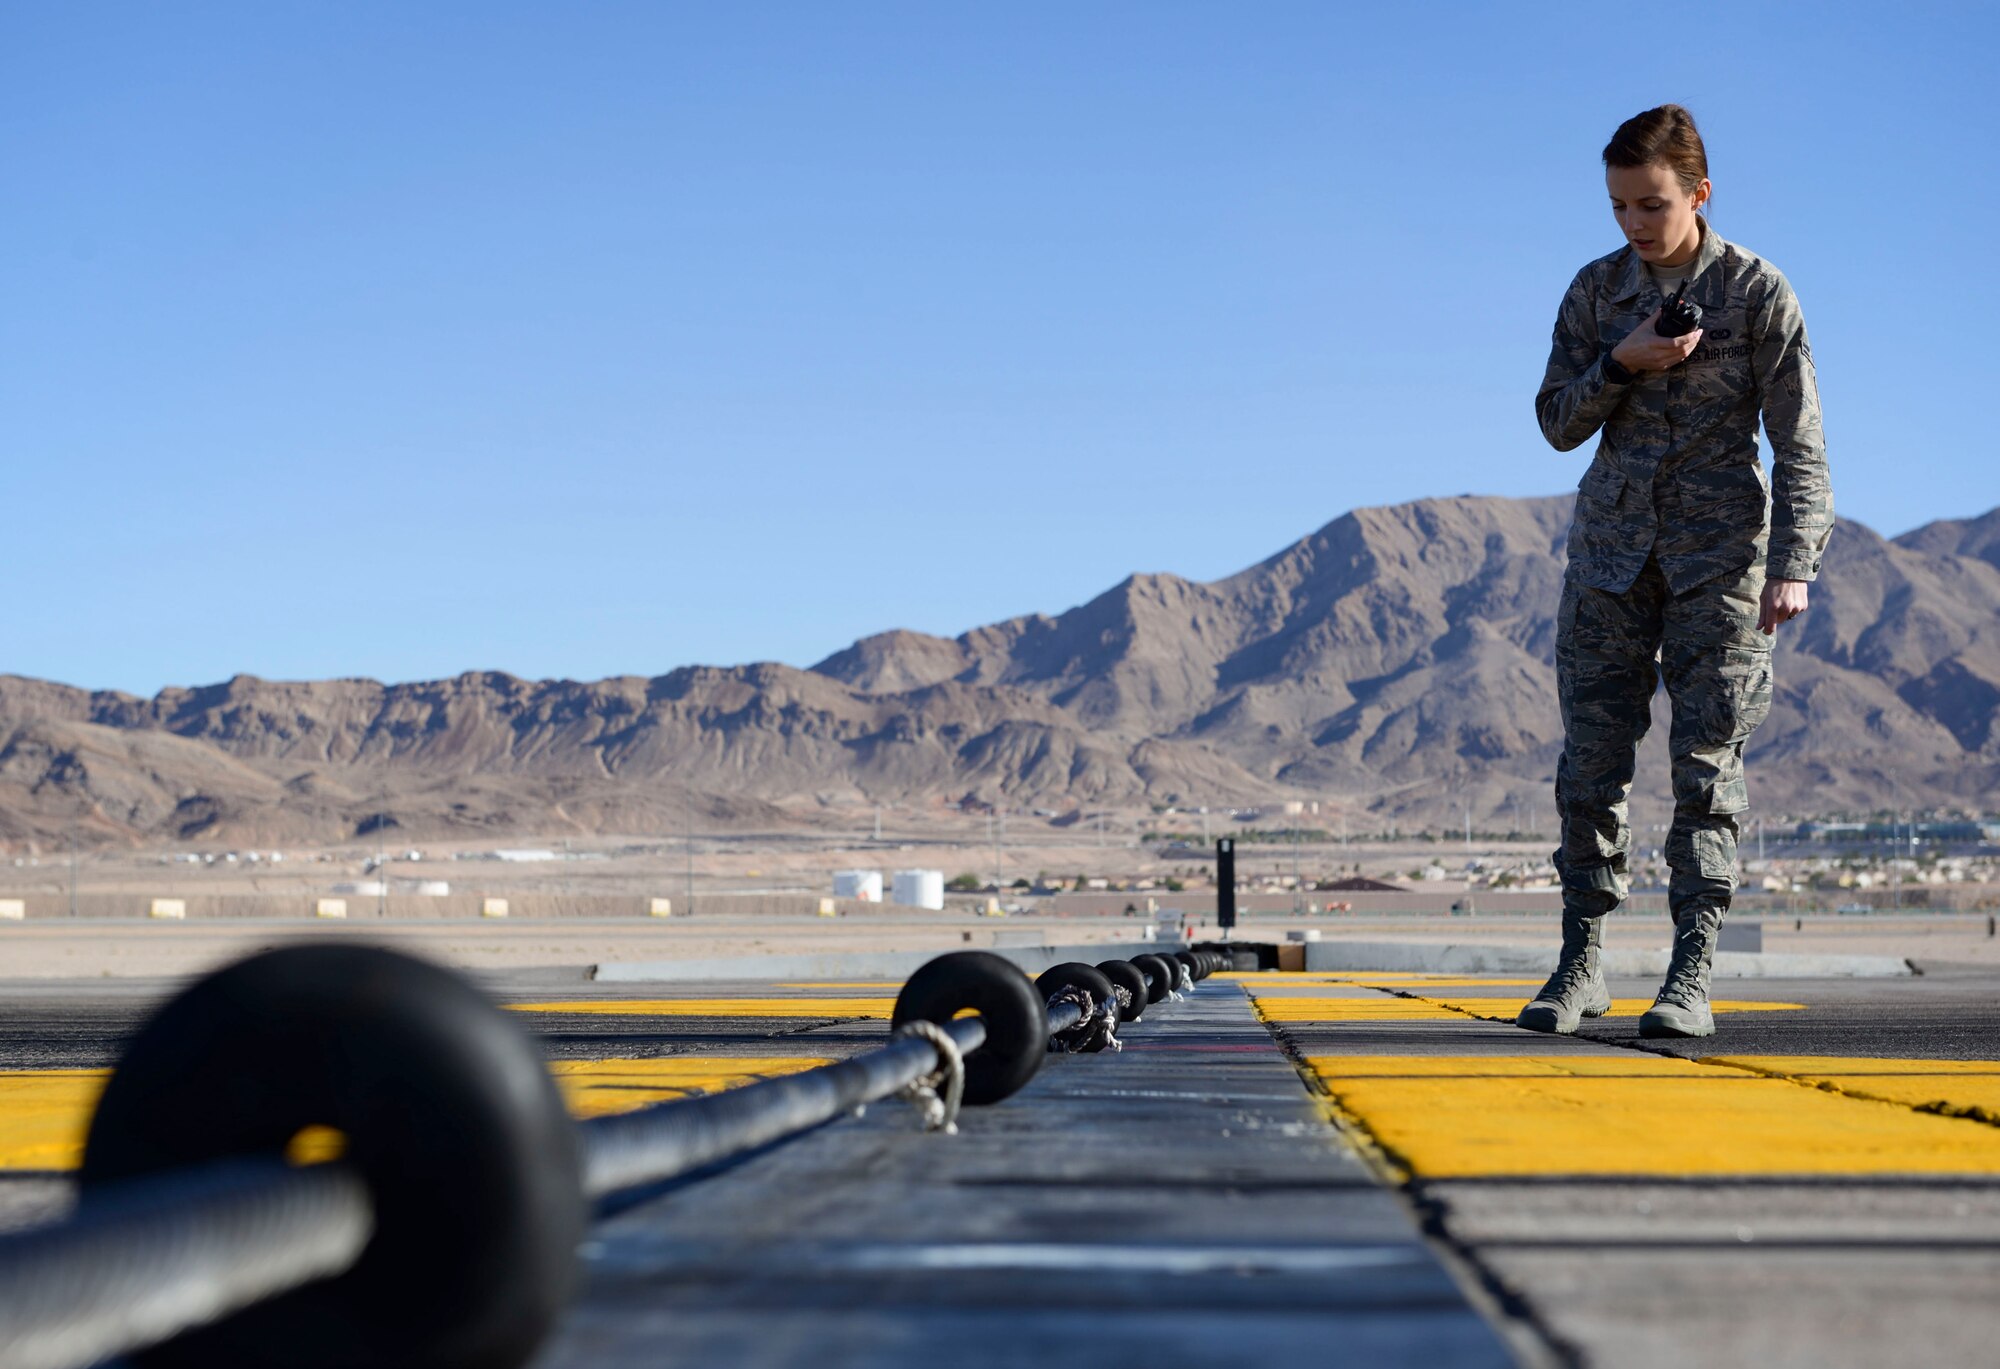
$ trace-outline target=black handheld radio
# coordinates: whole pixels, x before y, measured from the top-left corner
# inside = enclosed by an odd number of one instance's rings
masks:
[[[1692,279],[1684,279],[1674,294],[1663,304],[1660,316],[1655,323],[1655,333],[1664,338],[1676,338],[1688,334],[1701,325],[1703,315],[1699,305],[1684,297]]]

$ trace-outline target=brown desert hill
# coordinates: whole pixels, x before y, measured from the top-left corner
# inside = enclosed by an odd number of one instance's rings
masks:
[[[1135,575],[1098,598],[1055,618],[1034,614],[970,632],[953,642],[901,632],[867,639],[813,668],[864,689],[877,680],[933,673],[963,662],[951,678],[965,684],[1003,684],[1045,699],[1097,731],[1201,743],[1280,786],[1351,793],[1387,782],[1391,787],[1512,757],[1535,764],[1559,739],[1550,669],[1554,611],[1571,502],[1568,497],[1523,500],[1465,497],[1354,511],[1256,566],[1209,585],[1165,575]],[[897,659],[904,644],[913,644],[912,661]]]
[[[2000,566],[2000,508],[1971,519],[1934,521],[1895,538],[1896,544],[1907,549],[1935,555],[1956,555],[1973,557]]]
[[[1989,800],[2000,780],[2000,739],[1993,726],[2000,699],[2000,567],[1975,556],[1914,550],[1902,539],[1887,541],[1857,523],[1840,524],[1808,614],[1780,638],[1773,717],[1756,739],[1755,753],[1765,770],[1804,791],[1824,793],[1850,808],[1926,807],[1950,800],[1976,807]]]
[[[653,679],[533,683],[494,673],[397,686],[359,680],[282,684],[245,676],[202,690],[168,690],[151,700],[0,676],[0,840],[52,840],[74,830],[87,838],[258,843],[401,833],[409,837],[567,831],[679,832],[691,801],[703,828],[794,828],[824,802],[965,791],[1138,797],[1173,775],[1217,792],[1250,793],[1260,784],[1222,757],[1177,742],[1109,742],[1043,701],[1015,691],[945,682],[897,694],[869,694],[790,666],[763,664],[731,669],[691,668]]]
[[[1461,820],[1504,826],[1547,797],[1560,737],[1550,662],[1571,500],[1466,497],[1355,510],[1244,572],[1206,584],[1166,574],[1136,575],[1065,614],[1017,617],[949,639],[902,631],[867,637],[806,671],[770,662],[586,682],[523,680],[493,671],[418,683],[232,681],[142,697],[0,676],[0,840],[45,840],[76,829],[92,840],[281,842],[397,832],[411,836],[566,831],[677,832],[691,804],[703,827],[792,827],[844,802],[930,800],[967,793],[1047,806],[1150,800],[1223,803],[1293,795],[1337,798],[1404,826]],[[1753,745],[1753,793],[1764,812],[1986,804],[2000,783],[2000,566],[1991,563],[2000,513],[1928,526],[1893,542],[1843,520],[1807,616],[1781,634],[1775,713]],[[1665,796],[1663,700],[1640,788],[1656,804]]]
[[[953,679],[969,666],[969,657],[959,641],[905,630],[894,630],[864,638],[812,668],[865,693],[899,693]]]
[[[868,638],[812,668],[863,690],[904,678],[1009,685],[1039,695],[1093,726],[1167,734],[1193,728],[1200,718],[1274,687],[1290,700],[1288,712],[1301,721],[1326,714],[1329,702],[1348,703],[1424,656],[1447,629],[1481,618],[1502,638],[1545,657],[1552,642],[1553,594],[1561,579],[1560,549],[1569,519],[1570,499],[1507,500],[1465,497],[1354,511],[1259,565],[1210,585],[1163,574],[1133,576],[1104,594],[1057,617],[1032,615],[974,630],[953,641],[902,631]]]

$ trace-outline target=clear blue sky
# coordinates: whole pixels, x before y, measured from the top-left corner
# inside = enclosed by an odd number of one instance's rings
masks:
[[[1886,533],[2000,504],[1993,416],[1996,22],[1982,6],[1774,5],[1635,11],[1578,6],[248,3],[6,6],[0,21],[0,670],[139,692],[231,676],[429,678],[477,668],[574,679],[772,658],[804,666],[866,632],[900,626],[947,634],[1022,611],[1061,611],[1139,569],[1213,578],[1258,560],[1352,507],[1454,493],[1543,494],[1570,489],[1589,454],[1548,450],[1530,410],[1559,293],[1578,265],[1617,246],[1596,156],[1620,119],[1667,98],[1690,104],[1709,138],[1718,229],[1778,263],[1800,293],[1818,357],[1839,510]]]

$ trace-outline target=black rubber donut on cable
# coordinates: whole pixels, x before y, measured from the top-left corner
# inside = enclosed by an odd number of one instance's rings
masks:
[[[1135,965],[1125,960],[1107,960],[1094,967],[1106,976],[1115,987],[1126,990],[1126,999],[1120,1003],[1120,1021],[1135,1021],[1140,1019],[1150,999],[1145,974]]]
[[[1160,1003],[1177,984],[1177,973],[1163,956],[1153,953],[1145,953],[1132,958],[1132,963],[1139,967],[1148,979],[1148,1003]]]
[[[334,1127],[344,1138],[343,1159],[362,1171],[374,1202],[375,1233],[354,1268],[336,1278],[304,1287],[133,1357],[144,1366],[239,1366],[509,1369],[529,1360],[570,1297],[587,1216],[580,1180],[580,1140],[532,1040],[469,983],[440,967],[373,947],[309,944],[259,954],[203,979],[160,1009],[129,1044],[92,1118],[80,1174],[82,1211],[101,1184],[234,1156],[277,1155],[307,1126]]]
[[[1053,967],[1036,978],[1035,986],[1046,1002],[1054,997],[1062,988],[1074,986],[1082,989],[1090,995],[1093,1005],[1093,1017],[1107,1003],[1116,1004],[1114,982],[1100,969],[1081,962],[1066,962]],[[1119,1020],[1124,1020],[1122,1012],[1117,1015]]]
[[[1061,989],[1072,985],[1082,988],[1091,995],[1094,1003],[1100,1005],[1114,997],[1112,980],[1102,970],[1082,962],[1064,962],[1042,973],[1035,981],[1035,986],[1047,1001]]]
[[[1198,982],[1206,977],[1199,960],[1191,951],[1176,952],[1172,958],[1187,969],[1190,983]]]
[[[986,1043],[965,1057],[964,1104],[989,1105],[1011,1096],[1032,1079],[1047,1052],[1049,1035],[1046,1001],[1023,970],[1004,958],[986,951],[960,951],[937,957],[916,970],[899,994],[891,1017],[893,1027],[918,1019],[943,1025],[967,1008],[981,1015],[986,1029]]]

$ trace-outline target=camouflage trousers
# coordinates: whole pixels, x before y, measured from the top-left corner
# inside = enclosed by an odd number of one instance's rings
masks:
[[[1769,712],[1772,698],[1772,640],[1756,627],[1765,568],[1759,563],[1674,595],[1655,562],[1651,559],[1624,594],[1595,589],[1566,578],[1558,615],[1557,684],[1565,741],[1555,781],[1562,842],[1554,857],[1568,911],[1594,917],[1610,911],[1625,899],[1631,831],[1627,809],[1639,745],[1648,730],[1655,684],[1663,678],[1671,704],[1669,743],[1675,811],[1664,853],[1671,871],[1668,902],[1676,918],[1694,906],[1728,909],[1735,887],[1739,815],[1749,807],[1742,760],[1745,743]]]

